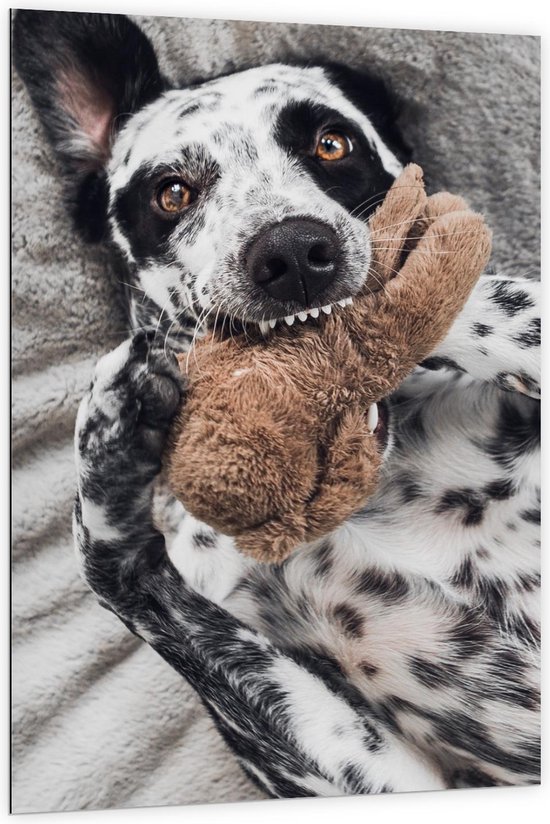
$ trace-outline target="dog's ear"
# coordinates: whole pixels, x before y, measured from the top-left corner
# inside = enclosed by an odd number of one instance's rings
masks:
[[[109,157],[113,136],[129,116],[161,93],[164,84],[152,45],[140,29],[124,15],[18,10],[15,15],[13,34],[14,64],[27,88],[66,177],[68,188],[67,193],[77,225],[89,240],[97,240],[103,235],[102,208],[106,206],[107,192],[104,169]]]
[[[412,159],[412,151],[405,139],[398,125],[401,105],[396,95],[392,93],[384,81],[378,76],[365,69],[356,69],[346,65],[335,62],[319,61],[329,78],[361,112],[367,116],[388,146],[404,165]]]

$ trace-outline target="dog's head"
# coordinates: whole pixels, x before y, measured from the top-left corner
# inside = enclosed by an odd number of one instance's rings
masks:
[[[125,16],[18,11],[14,31],[15,61],[63,167],[76,226],[90,240],[110,240],[123,252],[135,287],[131,315],[136,326],[161,321],[173,333],[190,328],[189,318],[267,324],[283,317],[292,322],[355,294],[366,280],[371,252],[365,222],[401,169],[395,136],[389,137],[390,104],[380,83],[335,66],[271,64],[175,89],[160,73],[154,51],[146,36]]]

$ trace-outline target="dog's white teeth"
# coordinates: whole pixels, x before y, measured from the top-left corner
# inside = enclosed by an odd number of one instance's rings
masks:
[[[353,300],[351,297],[338,300],[336,304],[328,304],[324,306],[303,310],[295,314],[279,319],[272,319],[268,321],[263,321],[259,323],[260,329],[264,335],[269,329],[274,328],[279,320],[283,320],[288,326],[292,326],[298,318],[303,323],[310,316],[316,320],[322,311],[325,315],[330,315],[335,305],[344,307],[352,304]]]
[[[378,423],[378,408],[376,403],[373,403],[369,408],[367,415],[367,429],[373,434],[375,430]]]

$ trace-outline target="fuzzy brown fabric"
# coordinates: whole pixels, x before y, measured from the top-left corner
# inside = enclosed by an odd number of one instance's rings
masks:
[[[191,514],[234,538],[242,551],[265,562],[280,562],[299,545],[333,530],[365,503],[377,485],[382,446],[367,426],[366,413],[370,405],[388,395],[442,340],[467,299],[490,255],[490,234],[481,216],[472,212],[461,198],[443,192],[427,198],[420,167],[411,164],[404,170],[370,221],[373,257],[365,286],[349,307],[291,327],[281,326],[264,338],[260,333],[223,340],[214,334],[199,343],[192,356],[182,355],[179,364],[190,382],[186,400],[177,419],[166,458],[169,482],[173,491]]]

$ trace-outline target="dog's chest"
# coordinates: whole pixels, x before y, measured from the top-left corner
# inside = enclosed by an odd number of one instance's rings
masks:
[[[395,447],[387,461],[381,486],[364,510],[324,540],[294,554],[281,568],[261,568],[250,571],[251,588],[236,595],[243,617],[252,616],[276,635],[294,626],[317,642],[326,641],[328,625],[341,629],[341,618],[347,614],[349,625],[363,623],[371,594],[359,584],[370,572],[383,577],[389,587],[425,585],[439,587],[451,601],[485,609],[499,625],[515,617],[522,621],[536,620],[538,608],[539,550],[537,514],[539,505],[537,453],[517,464],[495,460],[485,447],[495,436],[502,392],[482,389],[479,384],[458,380],[434,392],[405,391],[394,407]]]

